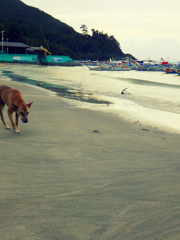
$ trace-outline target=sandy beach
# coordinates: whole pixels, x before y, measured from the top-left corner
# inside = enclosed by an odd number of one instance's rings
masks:
[[[150,126],[143,126],[136,123],[129,123],[111,114],[77,108],[67,103],[59,97],[51,96],[48,91],[24,84],[7,81],[0,81],[0,85],[6,84],[22,91],[25,102],[34,101],[30,111],[29,124],[20,123],[21,134],[15,134],[11,131],[5,130],[1,122],[0,129],[0,218],[0,239],[5,240],[131,240],[180,240],[180,183],[179,179],[180,173],[179,163],[180,155],[180,134],[169,133]]]

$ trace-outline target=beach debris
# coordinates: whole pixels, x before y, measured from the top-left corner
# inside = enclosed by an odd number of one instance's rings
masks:
[[[141,125],[142,125],[139,121],[139,120],[135,121],[134,123]]]
[[[149,129],[143,128],[140,130],[145,131],[151,131]]]
[[[129,88],[127,87],[128,88],[124,88],[121,93],[122,94],[130,94],[132,93],[125,91]]]
[[[93,133],[97,133],[100,134],[100,131],[98,130],[93,130]]]

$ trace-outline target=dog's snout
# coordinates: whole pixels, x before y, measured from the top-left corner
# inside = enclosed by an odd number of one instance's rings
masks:
[[[23,123],[28,123],[28,119],[26,117],[25,119],[21,119]]]

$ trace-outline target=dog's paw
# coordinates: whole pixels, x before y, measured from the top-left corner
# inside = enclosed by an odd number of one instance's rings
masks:
[[[21,130],[17,129],[13,131],[17,134],[21,133],[20,132],[20,131]]]

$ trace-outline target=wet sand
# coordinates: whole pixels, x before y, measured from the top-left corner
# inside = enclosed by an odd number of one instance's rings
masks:
[[[180,134],[166,133],[155,128],[129,123],[110,114],[76,108],[68,104],[59,97],[50,96],[48,92],[31,86],[14,82],[0,81],[0,85],[4,84],[12,86],[21,90],[26,102],[34,102],[31,108],[28,124],[20,123],[21,134],[15,134],[11,131],[6,131],[1,123],[0,128],[0,208],[0,235],[2,240],[60,240],[137,240],[180,240],[180,194],[179,167],[180,151],[179,147],[180,139]]]

